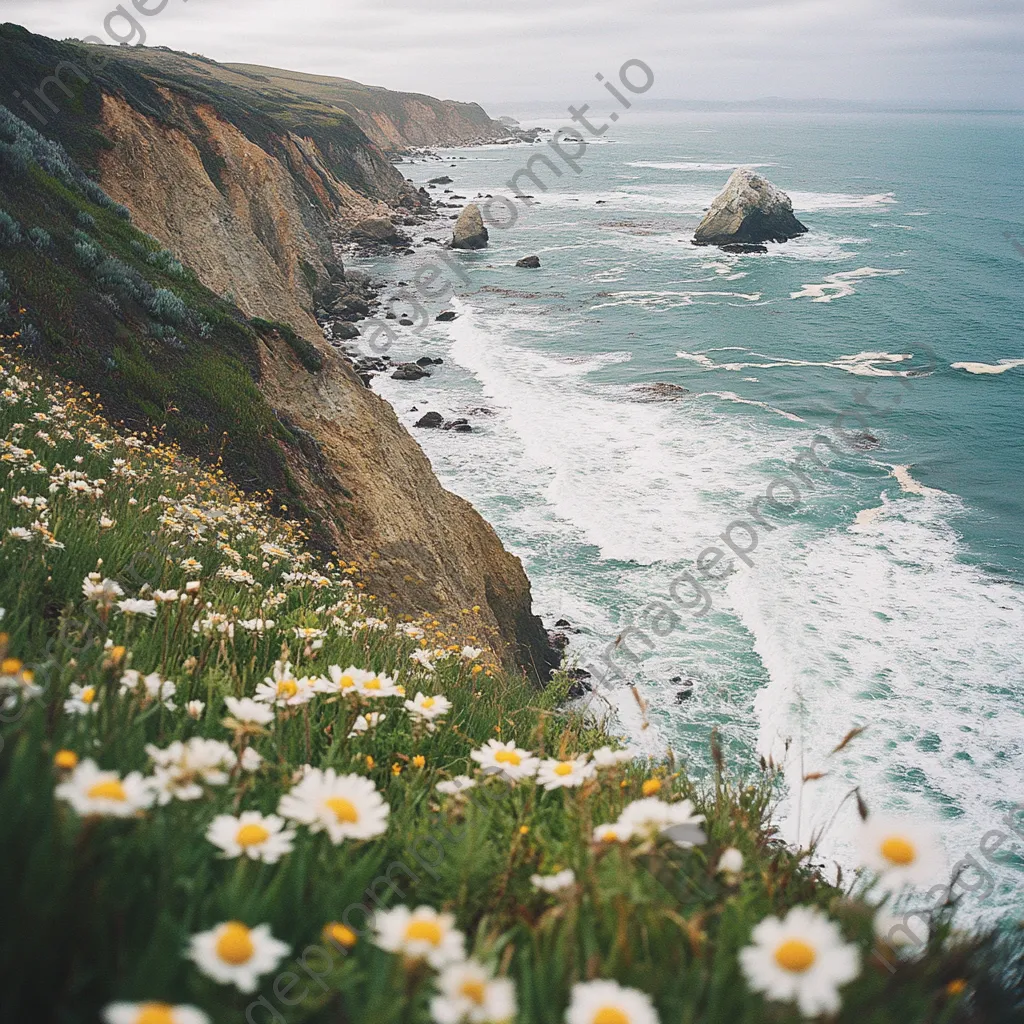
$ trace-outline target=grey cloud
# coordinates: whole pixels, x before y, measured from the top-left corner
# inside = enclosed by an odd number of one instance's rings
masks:
[[[1024,79],[1019,68],[1024,45],[1024,0],[651,0],[572,2],[524,0],[502,5],[472,0],[311,0],[291,5],[272,0],[171,0],[165,11],[146,22],[149,43],[204,53],[219,60],[269,64],[454,98],[486,100],[573,100],[587,96],[597,70],[612,74],[625,58],[641,57],[656,70],[658,97],[743,99],[766,95],[914,103],[1024,105]],[[56,37],[102,34],[102,22],[115,0],[3,0],[2,17]]]

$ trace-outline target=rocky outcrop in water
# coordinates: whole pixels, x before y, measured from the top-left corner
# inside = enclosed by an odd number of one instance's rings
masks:
[[[489,236],[488,231],[484,224],[480,209],[475,203],[471,203],[464,208],[455,225],[451,248],[475,250],[485,248],[488,243]]]
[[[783,242],[803,234],[808,230],[795,216],[790,198],[764,177],[747,168],[737,168],[695,231],[694,244],[728,246],[735,252],[738,246],[759,246],[768,241]]]

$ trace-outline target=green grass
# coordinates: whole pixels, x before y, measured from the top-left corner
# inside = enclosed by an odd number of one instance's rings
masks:
[[[38,362],[101,396],[111,416],[132,428],[155,430],[193,455],[224,465],[231,477],[249,491],[271,492],[292,515],[310,515],[287,463],[300,454],[260,391],[259,334],[237,308],[206,289],[193,274],[168,256],[156,240],[136,229],[113,209],[97,204],[34,162],[24,170],[0,175],[0,205],[23,226],[21,243],[0,248],[0,266],[9,281],[11,302],[0,305],[0,336]],[[112,289],[76,256],[75,244],[84,234],[104,259],[113,258],[138,275],[152,289],[169,291],[188,310],[184,322],[162,323],[148,305]],[[268,328],[279,333],[305,369],[317,372],[324,363],[316,349],[284,324]],[[44,251],[33,246],[26,236],[29,227],[45,229],[53,241]],[[326,545],[329,531],[313,522],[312,533]],[[39,344],[27,344],[39,332]]]
[[[420,641],[361,588],[356,566],[318,563],[295,524],[282,523],[177,449],[113,432],[89,399],[7,357],[0,363],[0,607],[5,609],[0,655],[34,668],[33,692],[22,698],[22,666],[7,660],[0,756],[0,873],[8,881],[0,943],[0,983],[7,1019],[93,1022],[108,1002],[160,1000],[198,1005],[215,1021],[268,1020],[388,1024],[428,1022],[434,973],[377,947],[366,923],[373,912],[399,903],[451,911],[474,956],[515,983],[519,1024],[561,1024],[574,983],[607,977],[650,994],[662,1022],[780,1022],[800,1019],[790,1003],[767,1003],[747,986],[736,958],[758,920],[800,904],[822,908],[861,953],[861,974],[843,990],[842,1022],[977,1021],[972,1002],[994,982],[978,965],[981,940],[953,938],[941,917],[924,954],[886,968],[873,957],[872,911],[864,901],[822,882],[803,854],[780,844],[771,826],[772,776],[689,778],[684,764],[639,760],[604,770],[581,788],[547,792],[529,780],[512,787],[492,776],[458,797],[441,797],[434,785],[476,767],[468,755],[491,737],[514,741],[541,756],[571,757],[610,741],[604,725],[560,707],[567,679],[541,691],[482,657],[446,652],[452,632],[425,616]],[[272,813],[306,764],[368,777],[391,809],[383,836],[339,844],[299,827],[294,849],[275,865],[221,857],[204,835],[214,815],[249,810]],[[126,819],[78,816],[54,791],[66,774],[53,760],[63,750],[123,774],[154,771],[149,749],[196,736],[252,747],[263,757],[258,771],[233,770],[224,785],[202,784],[198,800],[175,799]],[[281,658],[293,662],[295,676],[321,676],[333,664],[393,675],[407,690],[449,697],[453,706],[432,733],[414,724],[398,696],[371,703],[387,717],[366,735],[348,738],[357,714],[372,708],[366,699],[321,695],[301,707],[280,710],[267,729],[243,736],[225,723],[224,697],[251,695]],[[212,981],[183,955],[190,936],[227,920],[267,925],[291,952],[251,995]],[[683,849],[666,840],[593,845],[592,828],[615,817],[656,779],[662,800],[692,799],[705,817],[706,845]],[[196,596],[160,604],[153,619],[102,610],[83,596],[82,580],[93,571],[118,582],[132,599],[201,582]],[[127,667],[176,683],[171,707],[118,687]],[[537,892],[529,877],[567,868],[575,871],[576,885],[559,895]],[[351,949],[323,945],[320,930],[341,919],[361,933]],[[715,872],[718,857],[732,845],[747,859],[735,885]],[[76,716],[64,710],[73,686],[95,688],[94,713]],[[60,467],[73,467],[101,493],[73,494]],[[419,667],[409,656],[420,646],[439,651],[433,672]],[[240,625],[253,617],[274,620],[261,634]],[[252,583],[228,580],[224,568],[251,572]],[[296,635],[298,629],[320,630],[322,645]],[[190,699],[206,703],[197,719],[185,712]],[[44,497],[46,512],[14,501]],[[203,627],[211,615],[232,630]],[[29,529],[27,543],[8,531]]]

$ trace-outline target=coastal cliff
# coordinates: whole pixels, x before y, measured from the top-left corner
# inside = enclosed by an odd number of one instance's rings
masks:
[[[204,458],[219,457],[237,483],[249,490],[268,491],[303,519],[319,545],[365,567],[366,587],[394,611],[415,615],[424,612],[461,625],[543,680],[555,662],[541,623],[532,612],[529,580],[489,525],[464,501],[441,488],[421,450],[384,400],[373,394],[325,341],[313,315],[318,302],[346,284],[331,242],[364,218],[414,215],[425,201],[405,181],[363,123],[388,147],[441,144],[506,132],[476,107],[390,94],[339,81],[347,107],[293,92],[290,107],[259,74],[164,50],[103,49],[104,66],[83,82],[66,73],[71,99],[51,89],[57,107],[37,126],[16,101],[26,82],[42,81],[62,60],[83,68],[99,48],[52,42],[11,25],[0,28],[0,103],[63,147],[113,202],[126,208],[136,232],[88,201],[69,202],[60,182],[46,182],[53,195],[24,175],[41,174],[39,165],[0,179],[0,206],[26,224],[42,225],[54,243],[45,253],[22,247],[0,253],[27,328],[10,334],[40,338],[25,354],[98,391],[111,411],[137,427],[146,421]],[[142,277],[140,295],[162,284],[189,305],[189,315],[172,331],[134,296],[97,283],[102,268],[81,263],[83,245]],[[213,367],[232,378],[231,390],[205,379]],[[67,298],[59,302],[43,281],[56,275]],[[29,136],[20,128],[11,128],[13,153]],[[183,267],[164,282],[151,269]],[[365,109],[355,107],[354,96],[372,97]],[[301,76],[326,91],[331,81]]]

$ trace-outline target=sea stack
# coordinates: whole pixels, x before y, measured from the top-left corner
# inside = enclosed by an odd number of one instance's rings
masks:
[[[807,232],[807,228],[795,217],[790,198],[764,177],[747,168],[737,168],[696,230],[693,242],[698,245],[715,245],[727,247],[759,246],[768,241],[783,242]]]
[[[455,225],[451,247],[457,249],[481,249],[487,246],[489,237],[487,229],[484,224],[480,209],[477,204],[471,203],[464,208]]]

